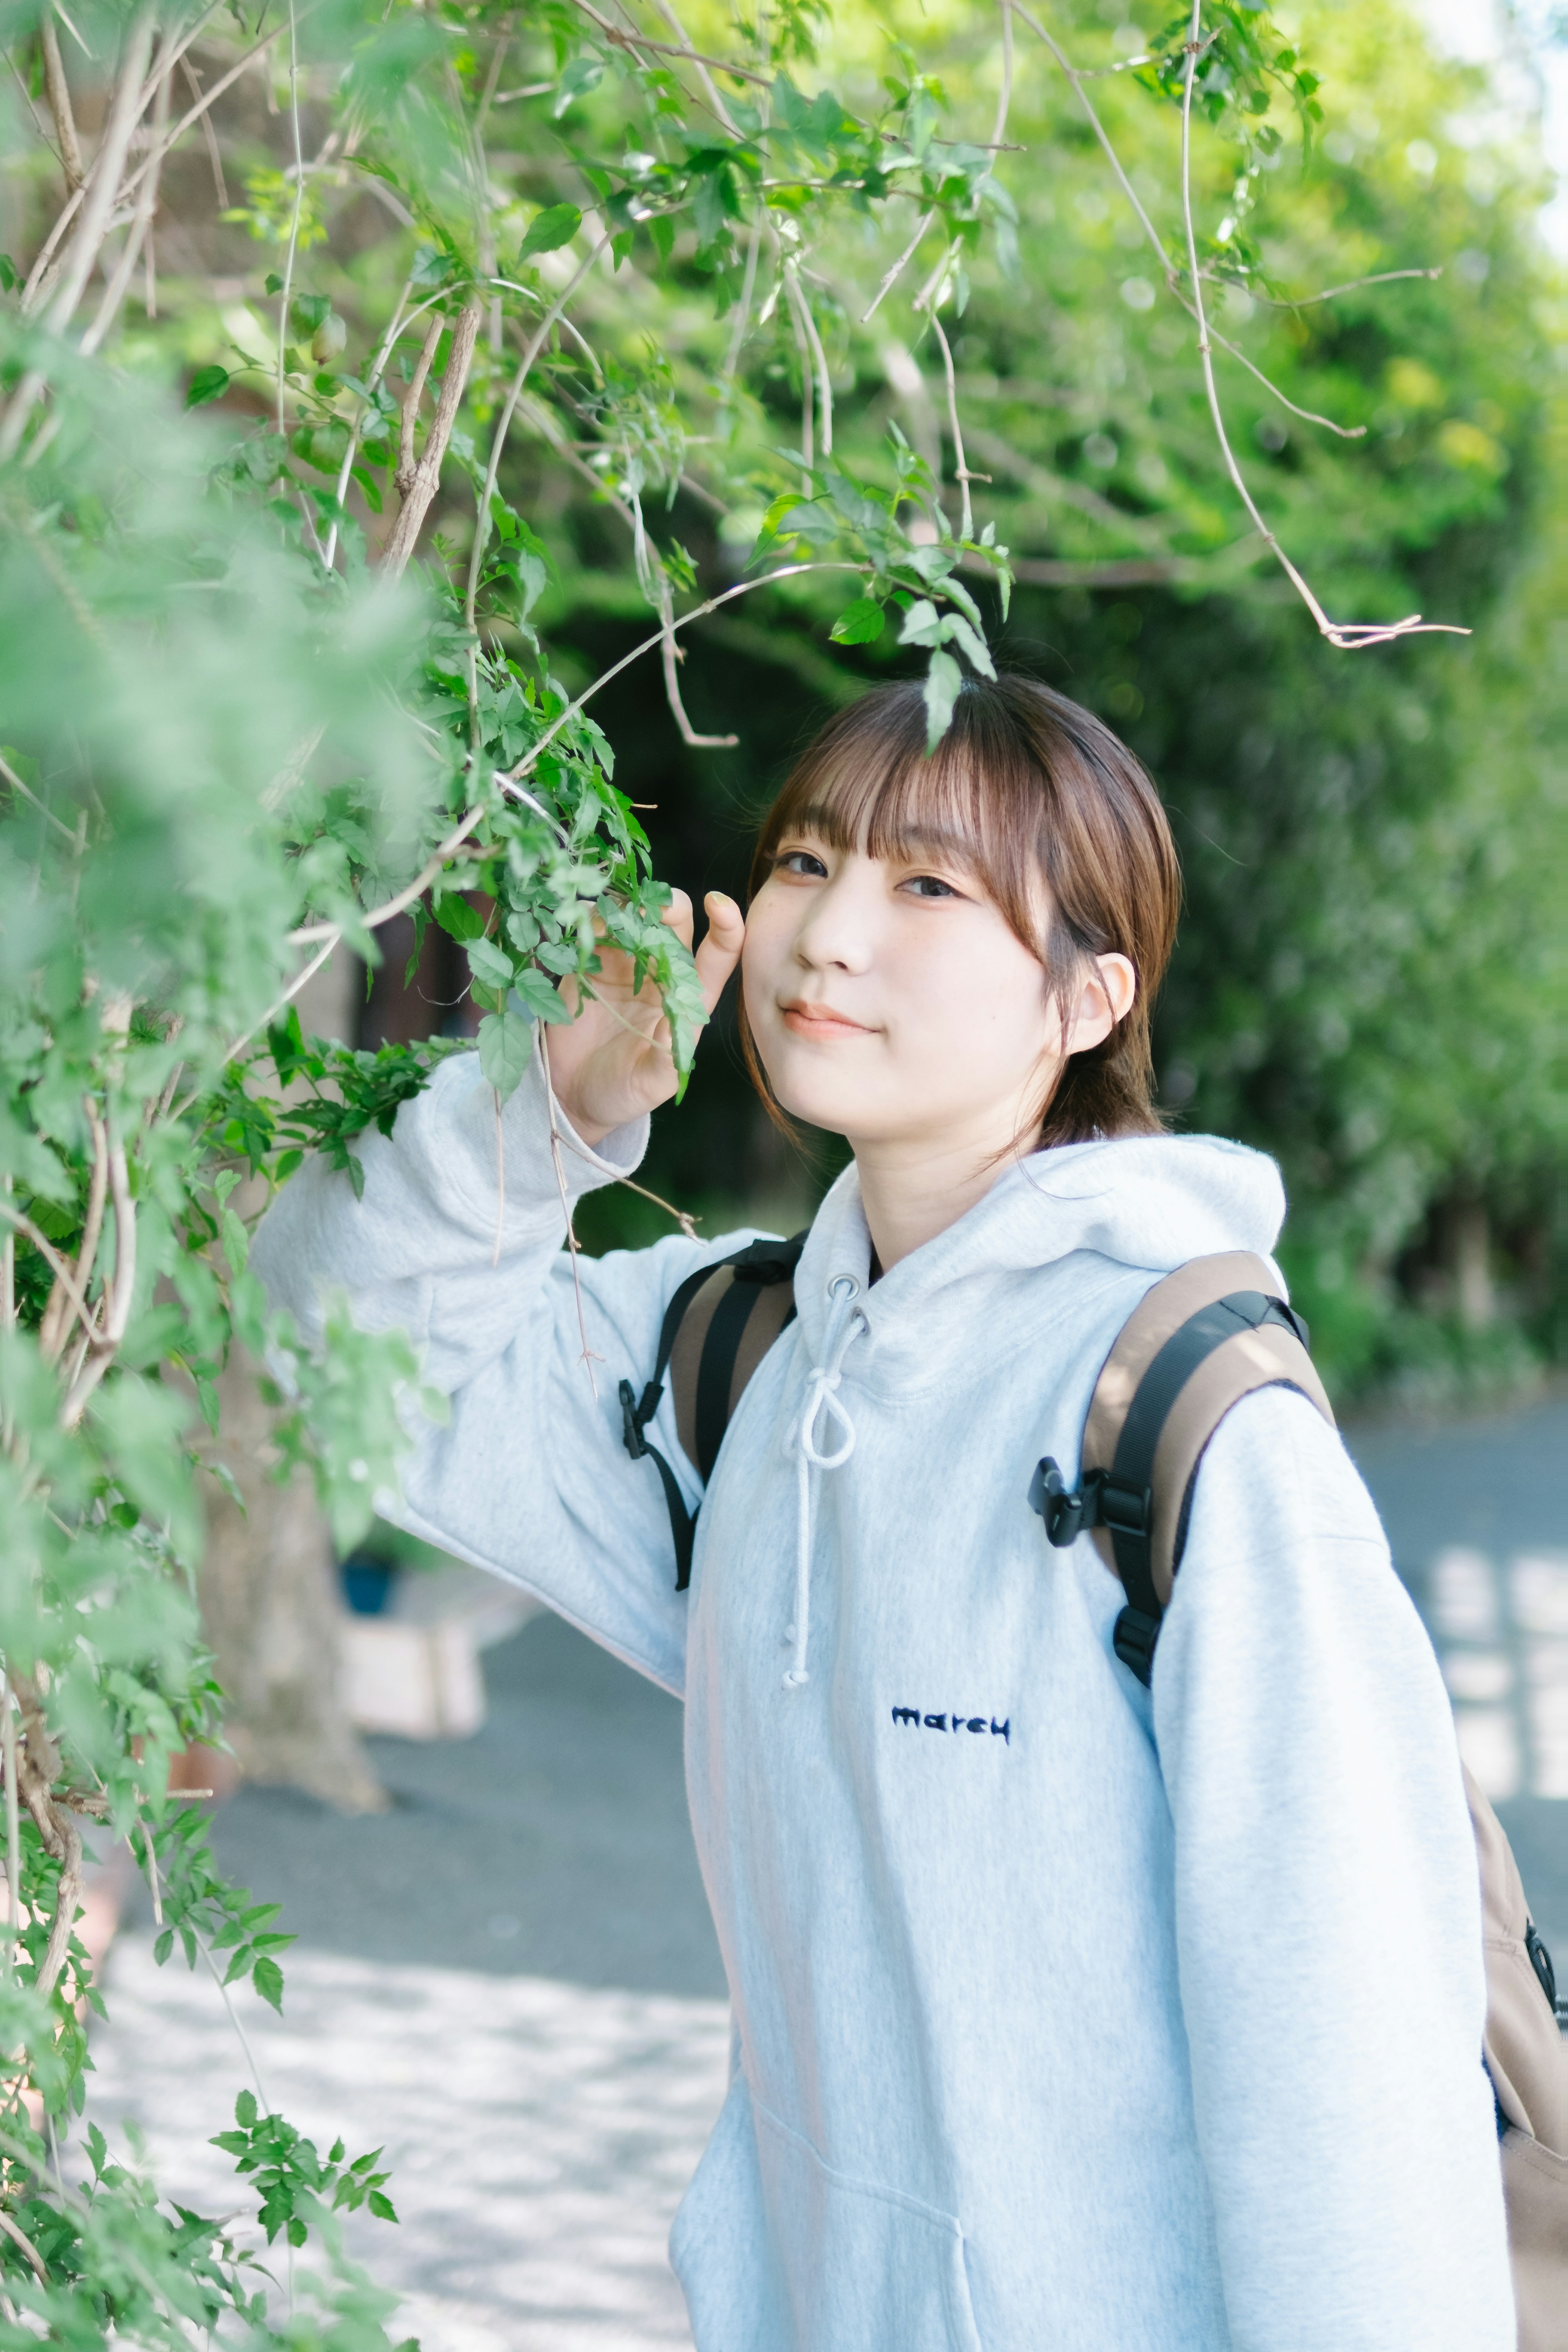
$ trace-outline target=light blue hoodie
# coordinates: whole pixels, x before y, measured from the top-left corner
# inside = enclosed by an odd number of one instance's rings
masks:
[[[1182,1571],[1146,1694],[1111,1653],[1121,1591],[1088,1539],[1053,1552],[1026,1495],[1041,1453],[1072,1469],[1096,1373],[1126,1316],[1159,1274],[1200,1253],[1272,1249],[1284,1202],[1270,1160],[1211,1139],[1142,1139],[1047,1150],[1010,1171],[967,1216],[868,1287],[868,1237],[852,1169],[832,1188],[796,1275],[797,1316],[746,1390],[702,1506],[690,1593],[679,1595],[659,1479],[623,1450],[616,1382],[650,1377],[664,1305],[685,1274],[738,1241],[686,1242],[581,1263],[581,1324],[538,1076],[507,1107],[500,1257],[493,1098],[465,1055],[363,1147],[364,1200],[318,1162],[294,1178],[259,1230],[252,1260],[273,1297],[310,1322],[326,1286],[346,1286],[363,1327],[405,1326],[454,1405],[449,1426],[424,1429],[395,1514],[416,1531],[529,1589],[686,1703],[689,1801],[735,2008],[735,2079],[670,2240],[701,2352],[1513,2352],[1514,2327],[1491,2101],[1479,2062],[1485,2000],[1476,1864],[1445,1690],[1369,1499],[1338,1438],[1298,1395],[1266,1391],[1228,1416],[1202,1465]],[[573,1196],[635,1167],[646,1138],[627,1128],[592,1153],[568,1137],[560,1170]],[[652,1434],[697,1496],[666,1399]]]

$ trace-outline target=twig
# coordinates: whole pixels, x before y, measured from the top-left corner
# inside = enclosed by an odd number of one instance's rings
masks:
[[[808,499],[813,495],[814,486],[811,478],[815,461],[814,423],[814,376],[813,357],[801,318],[801,295],[794,276],[786,262],[781,265],[781,280],[788,305],[801,368],[802,390],[801,441],[804,467],[802,497]]]
[[[433,853],[414,880],[383,904],[356,919],[357,929],[375,929],[413,904],[438,876],[481,821],[486,810],[482,803],[472,805]],[[531,796],[518,791],[519,778],[527,773],[551,742],[600,689],[645,654],[662,645],[663,629],[640,643],[592,683],[563,710],[512,771],[498,774],[496,781],[553,822]],[[826,561],[784,566],[756,580],[738,583],[676,619],[672,626],[677,633],[736,598],[784,579],[821,571],[864,572],[866,565],[845,561]],[[322,961],[343,935],[342,926],[304,926],[289,935],[290,945],[324,941]],[[229,1059],[247,1039],[241,1039],[225,1056]],[[303,985],[305,974],[294,982],[294,989]]]
[[[228,1989],[204,1938],[193,1930],[194,1939],[218,1989],[253,2080],[259,2103],[264,2112],[269,2114],[271,2110],[250,2044]]]
[[[950,427],[955,450],[955,478],[960,485],[962,504],[960,537],[966,541],[973,537],[973,521],[969,484],[973,478],[989,480],[990,477],[972,477],[967,466],[958,409],[953,363],[950,346],[934,306],[928,315],[942,349],[946,378]]]
[[[731,388],[749,325],[762,235],[761,217],[753,221],[748,242],[741,299],[721,379],[727,389]]]
[[[667,55],[700,66],[707,66],[764,89],[772,88],[767,77],[687,46],[677,47],[637,33],[629,33],[615,26],[584,0],[575,0],[575,4],[599,28],[611,44],[626,49],[638,47]],[[542,89],[555,87],[552,83],[540,86]],[[533,93],[518,91],[517,96]]]
[[[77,1296],[85,1298],[90,1287],[108,1186],[109,1159],[107,1132],[90,1097],[83,1102],[95,1150],[82,1241],[69,1276]],[[58,1276],[40,1324],[38,1337],[40,1352],[50,1363],[57,1359],[64,1344],[67,1323],[68,1293],[61,1279]]]
[[[405,314],[404,308],[413,286],[412,271],[395,307],[395,311],[366,382],[366,393],[374,395],[396,342],[412,320],[442,298],[439,291]],[[336,505],[342,509],[364,425],[373,401],[363,400],[353,424],[335,488]],[[324,552],[325,568],[334,568],[339,526],[335,519],[330,528]]]
[[[448,322],[443,314],[431,320],[400,408],[399,446],[394,479],[400,499],[405,499],[412,489],[416,467],[415,443],[418,410],[427,375]]]
[[[218,144],[209,111],[204,111],[201,120],[214,182],[216,198],[221,209],[228,208],[228,196]],[[181,58],[181,67],[194,96],[200,101],[203,96],[200,79],[195,68],[184,58]]]
[[[1002,26],[1003,58],[1003,76],[991,146],[999,151],[1004,143],[1011,98],[1014,69],[1014,46],[1011,0],[999,0]]]
[[[112,324],[127,289],[140,253],[150,235],[158,200],[159,169],[163,152],[163,135],[166,128],[172,75],[165,74],[157,80],[152,135],[155,163],[142,184],[132,222],[127,230],[124,246],[108,283],[98,313],[83,335],[79,348],[85,356],[98,349]]]
[[[1321,634],[1339,650],[1355,650],[1415,633],[1470,634],[1452,625],[1424,624],[1418,614],[1388,625],[1332,623],[1263,519],[1243,478],[1226,430],[1214,374],[1211,340],[1197,260],[1191,189],[1191,102],[1197,58],[1207,45],[1200,41],[1201,0],[1194,0],[1186,56],[1182,126],[1182,194],[1189,292],[1184,294],[1156,228],[1139,197],[1083,84],[1084,77],[1071,64],[1059,44],[1024,0],[1007,2],[1045,44],[1075,93],[1117,181],[1158,258],[1167,286],[1187,308],[1198,326],[1199,351],[1207,403],[1226,470],[1256,529],[1312,615]]]
[[[80,199],[81,212],[74,238],[67,253],[45,321],[47,331],[60,335],[76,310],[108,228],[136,118],[141,88],[153,37],[153,11],[145,6],[140,10],[126,37],[121,67],[97,159],[82,189],[70,200],[72,206]],[[35,365],[23,373],[0,427],[0,465],[14,457],[46,379],[45,372]]]
[[[677,663],[681,656],[674,640],[673,591],[668,575],[661,563],[658,572],[658,603],[662,625],[661,665],[667,701],[685,743],[691,748],[733,748],[739,741],[738,734],[705,735],[693,730],[679,691]]]
[[[689,60],[696,66],[698,78],[711,107],[732,136],[739,137],[737,127],[723,99],[716,88],[707,68],[711,60],[691,47],[689,37],[669,0],[654,0],[659,13],[675,35]]]
[[[45,92],[57,131],[68,194],[81,188],[85,177],[68,83],[61,58],[52,12],[47,8],[39,30],[45,67]]]
[[[7,1979],[15,1973],[16,1946],[21,1931],[19,1811],[17,1796],[17,1759],[16,1727],[16,1702],[8,1676],[0,1691],[0,1733],[4,1752],[6,1845],[5,1864],[9,1914],[4,1968]]]
[[[285,433],[285,364],[292,278],[304,194],[304,171],[301,144],[298,89],[298,47],[295,0],[289,0],[289,73],[295,186],[280,295],[278,349],[277,430],[280,436]]]
[[[798,263],[786,267],[816,373],[821,420],[821,437],[823,456],[831,456],[833,445],[833,411],[831,388],[825,352],[806,293],[800,283]]]
[[[468,627],[473,629],[480,567],[490,528],[491,505],[506,436],[528,375],[555,320],[609,243],[608,231],[600,237],[541,322],[524,352],[492,438],[485,478],[479,502],[465,596],[464,614]]]
[[[1391,624],[1343,624],[1331,622],[1310,588],[1268,527],[1244,479],[1231,446],[1219,404],[1196,249],[1191,184],[1191,116],[1196,62],[1200,48],[1202,0],[1193,0],[1183,95],[1181,152],[1183,215],[1192,299],[1199,331],[1199,352],[1209,410],[1226,470],[1250,517],[1315,620],[1321,635],[1339,650],[1358,650],[1417,633],[1471,634],[1456,625],[1425,624],[1417,614]]]
[[[63,1260],[29,1218],[11,1206],[5,1199],[0,1199],[0,1214],[42,1255],[54,1272],[58,1282],[62,1284],[70,1301],[89,1337],[97,1337],[89,1312]]]
[[[413,552],[425,519],[439,484],[440,471],[466,385],[482,314],[482,304],[471,295],[452,327],[451,342],[439,395],[422,454],[384,551],[381,576],[391,581],[400,577]]]
[[[1348,427],[1317,413],[1305,410],[1289,398],[1277,384],[1239,349],[1210,326],[1210,338],[1246,368],[1283,407],[1303,420],[1320,425],[1343,438],[1363,437],[1368,428],[1364,425]]]
[[[74,848],[77,845],[77,836],[23,781],[6,761],[0,754],[0,779],[39,811]]]
[[[48,2273],[36,2248],[4,2208],[0,2206],[0,2230],[16,2244],[29,2263],[40,2284],[48,2284]]]
[[[252,1027],[226,1049],[225,1059],[229,1062],[253,1037],[270,1025],[330,958],[342,936],[341,928],[334,928],[318,952],[301,970],[279,997]]]
[[[1369,275],[1306,297],[1297,298],[1278,298],[1255,293],[1252,299],[1270,307],[1298,309],[1333,299],[1342,295],[1376,285],[1405,279],[1436,280],[1443,276],[1442,266],[1434,267],[1400,268]]]

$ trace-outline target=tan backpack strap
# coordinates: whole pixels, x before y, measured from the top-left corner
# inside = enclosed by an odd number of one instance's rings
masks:
[[[1198,1464],[1219,1423],[1243,1396],[1279,1383],[1299,1389],[1331,1423],[1332,1410],[1307,1352],[1303,1327],[1279,1296],[1278,1280],[1263,1260],[1247,1253],[1224,1253],[1189,1262],[1152,1287],[1121,1330],[1099,1377],[1086,1425],[1079,1491],[1069,1496],[1053,1462],[1039,1465],[1036,1498],[1054,1543],[1068,1543],[1086,1528],[1122,1582],[1130,1602],[1116,1628],[1117,1653],[1146,1684],[1151,1675],[1154,1643],[1180,1561]]]
[[[1554,2009],[1555,1986],[1551,1961],[1531,1919],[1517,1862],[1497,1816],[1467,1768],[1464,1780],[1479,1856],[1488,1998],[1484,2058],[1503,2119],[1562,2157],[1568,2157],[1568,2061]]]

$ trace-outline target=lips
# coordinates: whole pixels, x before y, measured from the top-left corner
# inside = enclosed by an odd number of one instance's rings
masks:
[[[795,1034],[825,1041],[837,1038],[865,1037],[875,1033],[866,1025],[856,1022],[829,1005],[801,1000],[792,1000],[782,1004],[780,1010],[784,1024]]]

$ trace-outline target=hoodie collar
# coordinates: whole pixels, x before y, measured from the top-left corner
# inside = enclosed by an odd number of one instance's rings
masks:
[[[929,1378],[932,1361],[962,1345],[963,1331],[984,1328],[996,1339],[1021,1301],[1016,1278],[1081,1252],[1158,1276],[1194,1257],[1234,1249],[1270,1255],[1283,1221],[1285,1199],[1279,1170],[1269,1157],[1220,1138],[1150,1136],[1053,1147],[1014,1164],[968,1213],[869,1286],[870,1239],[853,1162],[829,1189],[810,1231],[795,1280],[803,1338],[816,1362],[827,1338],[833,1281],[846,1276],[857,1284],[866,1328],[850,1369],[879,1385]]]

